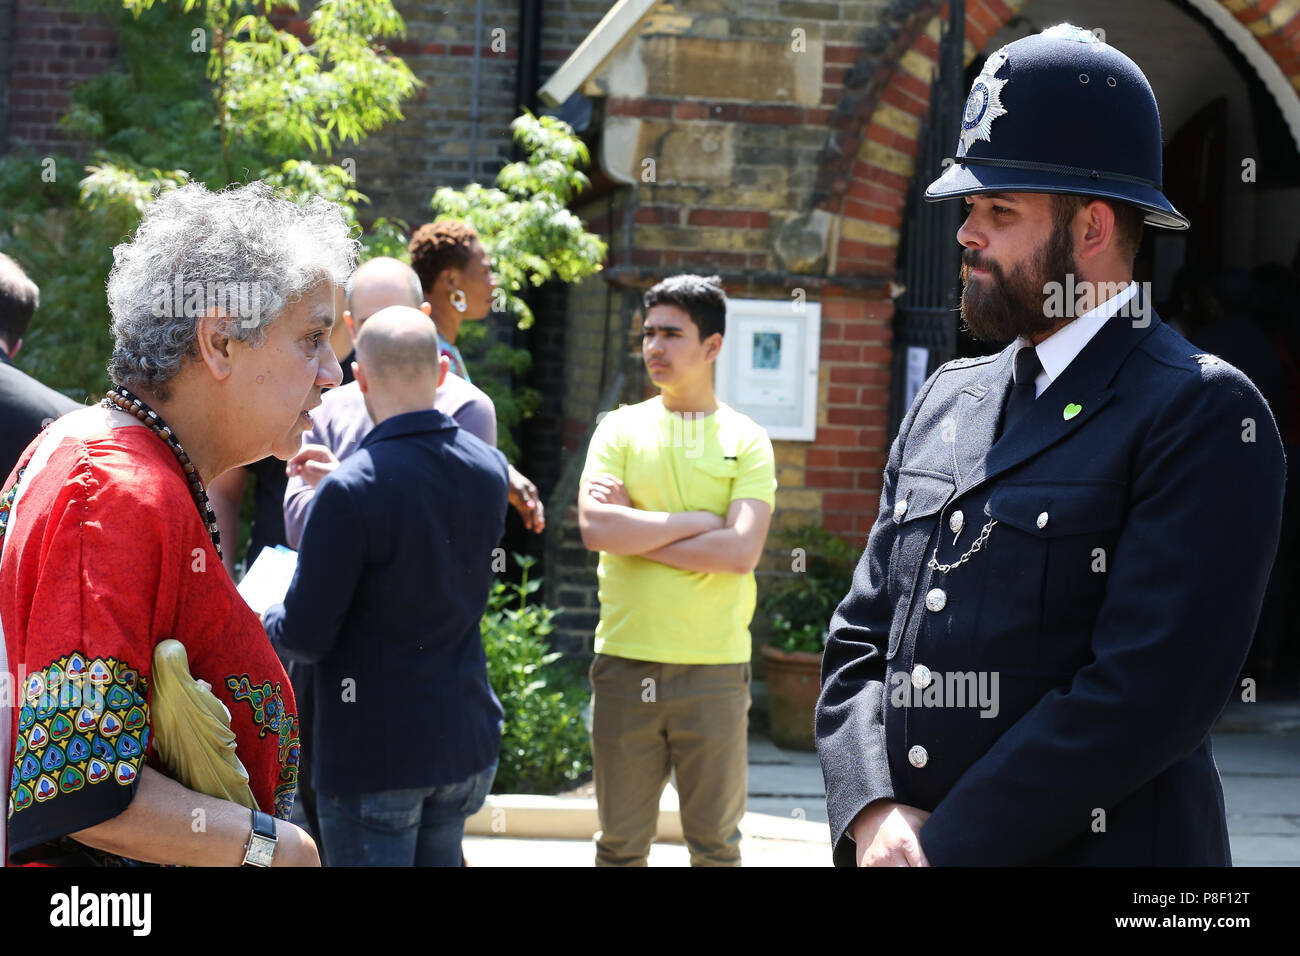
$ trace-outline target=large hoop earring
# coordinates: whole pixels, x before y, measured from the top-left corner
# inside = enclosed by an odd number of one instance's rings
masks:
[[[463,290],[455,289],[449,295],[449,299],[452,305],[458,312],[463,313],[467,310],[467,298]]]

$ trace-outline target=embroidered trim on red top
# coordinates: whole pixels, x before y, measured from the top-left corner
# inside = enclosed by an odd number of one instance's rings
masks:
[[[149,738],[149,708],[147,702],[147,678],[116,658],[90,658],[77,651],[28,676],[22,692],[10,789],[9,818],[33,805],[109,781],[125,787],[133,783],[145,759]]]

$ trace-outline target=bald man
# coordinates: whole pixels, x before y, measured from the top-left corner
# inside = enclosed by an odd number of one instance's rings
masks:
[[[433,322],[432,306],[425,298],[419,278],[412,267],[392,257],[378,257],[368,261],[358,269],[348,287],[345,321],[339,325],[351,337],[369,315],[387,306],[400,304],[418,307]],[[456,419],[461,425],[491,444],[496,444],[496,422],[493,404],[486,394],[452,371],[440,394],[439,408]],[[511,464],[510,469],[510,503],[527,529],[540,534],[545,528],[545,509],[536,486]],[[338,462],[333,459],[345,457],[336,447],[324,441],[334,454],[332,458],[313,446],[316,442],[310,433],[304,439],[303,454],[288,465],[289,475],[302,475],[312,485]],[[301,531],[301,523],[296,515],[291,521],[290,541],[294,548]],[[353,356],[349,355],[342,361],[347,385],[349,366]],[[448,354],[450,345],[439,336],[440,353]],[[356,392],[345,392],[351,406],[355,408]],[[336,354],[344,355],[335,345]]]
[[[285,465],[289,477],[283,496],[284,537],[290,547],[298,549],[318,482],[358,448],[363,438],[375,426],[356,382],[326,392],[319,407],[311,412],[312,428],[304,434],[302,450]],[[419,309],[437,334],[429,317],[430,306],[424,301],[419,279],[411,267],[393,258],[379,257],[360,265],[347,287],[343,325],[356,337],[370,316],[385,308],[398,305]],[[436,407],[457,421],[460,426],[492,446],[496,444],[496,416],[492,400],[478,388],[449,372],[439,389]],[[345,359],[345,369],[353,363]]]
[[[506,458],[434,407],[439,384],[448,375],[433,326],[418,309],[398,306],[376,312],[358,331],[355,375],[366,408],[375,425],[354,453],[320,481],[303,535],[299,566],[284,602],[267,610],[263,623],[276,650],[287,659],[313,664],[312,786],[316,793],[321,840],[327,865],[419,866],[460,865],[464,819],[481,807],[495,775],[503,711],[489,684],[479,626],[493,579],[493,553],[504,531],[508,481]]]
[[[312,428],[304,434],[301,451],[287,463],[274,461],[282,479],[275,508],[284,544],[299,549],[319,481],[355,451],[375,425],[358,382],[352,381],[356,355],[352,352],[342,362],[349,383],[324,393],[321,405],[311,412]],[[394,258],[379,257],[363,263],[351,277],[336,306],[342,317],[335,325],[348,331],[348,349],[370,317],[386,307],[400,305],[421,310],[436,335],[428,302],[424,302],[419,278],[410,266]],[[449,372],[438,387],[434,406],[476,437],[495,447],[496,440],[496,416],[492,400],[477,387]],[[301,822],[319,836],[315,793],[309,785],[313,744],[309,733],[313,721],[312,678],[310,667],[302,662],[285,661],[294,688],[303,727],[300,754],[299,795],[294,807],[301,810]],[[212,497],[220,520],[223,510],[217,506],[226,476],[221,476]],[[260,548],[251,548],[250,556],[260,554]],[[237,502],[232,513],[238,515]]]

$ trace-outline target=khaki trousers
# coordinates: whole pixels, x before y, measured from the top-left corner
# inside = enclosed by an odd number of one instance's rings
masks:
[[[589,671],[593,692],[592,719],[593,766],[600,830],[596,835],[597,866],[644,866],[657,828],[659,800],[672,770],[676,772],[682,827],[692,866],[735,866],[740,864],[740,829],[747,789],[747,735],[751,664],[693,665],[655,663],[597,654]]]

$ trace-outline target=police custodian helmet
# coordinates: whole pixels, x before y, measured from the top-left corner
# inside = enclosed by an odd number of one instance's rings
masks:
[[[1069,24],[1062,24],[1005,46],[990,56],[972,86],[966,105],[955,160],[927,189],[924,197],[931,201],[988,192],[1070,193],[1123,201],[1144,210],[1147,224],[1173,229],[1188,229],[1189,222],[1162,194],[1162,151],[1160,121],[1156,101],[1146,77],[1131,59],[1092,33]]]

